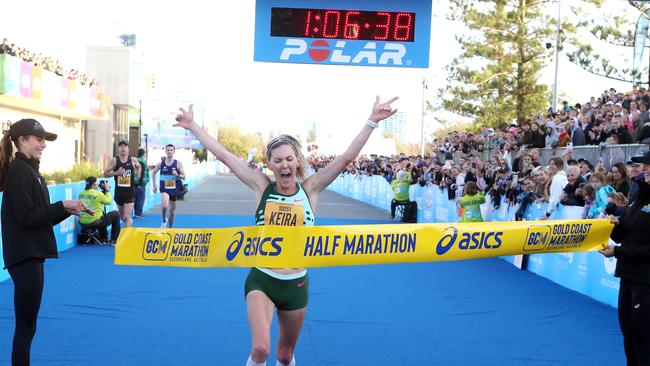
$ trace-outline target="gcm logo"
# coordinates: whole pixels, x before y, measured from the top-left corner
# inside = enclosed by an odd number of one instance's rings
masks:
[[[143,248],[143,259],[147,260],[158,261],[162,261],[166,260],[171,246],[172,239],[170,234],[166,233],[147,233],[145,236]]]

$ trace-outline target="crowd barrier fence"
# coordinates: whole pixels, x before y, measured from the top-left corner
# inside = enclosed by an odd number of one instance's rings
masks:
[[[525,269],[548,279],[570,289],[586,295],[600,302],[617,307],[619,279],[613,276],[616,265],[616,258],[605,258],[598,252],[578,253],[542,254],[532,254],[527,256],[527,265]],[[382,176],[368,176],[343,174],[339,176],[327,189],[385,210],[390,212],[390,203],[394,194],[390,185]],[[434,185],[412,185],[410,189],[410,199],[418,203],[418,223],[451,223],[459,221],[455,202],[448,199],[447,190]],[[502,202],[496,210],[491,203],[486,203],[481,208],[485,222],[514,221],[514,216],[519,207]],[[582,207],[560,205],[549,219],[578,219],[582,217]],[[546,213],[547,204],[534,202],[528,208],[525,214],[526,220],[537,220]],[[511,263],[515,264],[515,256],[501,257]]]
[[[57,243],[57,247],[60,252],[71,248],[77,245],[77,235],[80,229],[78,217],[72,216],[54,227],[54,231]],[[188,189],[191,190],[198,185],[199,182],[208,175],[213,174],[219,170],[221,164],[218,162],[207,162],[185,166],[186,174],[186,178],[182,182],[188,185]],[[84,190],[85,186],[85,182],[73,182],[73,183],[54,185],[48,187],[51,202],[56,202],[62,200],[68,200],[77,199],[80,192]],[[160,194],[154,193],[151,180],[146,187],[146,196],[143,210],[147,210],[160,204],[161,200]],[[0,282],[9,278],[8,270],[3,270],[4,266],[4,260],[0,256]],[[113,210],[118,210],[114,201],[111,205],[105,206],[107,212]],[[114,192],[114,187],[113,178],[98,178],[103,179],[110,180],[111,184],[111,191]],[[0,237],[0,249],[2,249],[2,241]],[[2,194],[0,191],[0,202],[2,198]]]
[[[595,165],[600,157],[608,170],[615,162],[627,162],[632,156],[641,154],[648,150],[648,145],[640,144],[623,144],[621,145],[595,146],[591,145],[587,146],[579,146],[573,147],[572,158],[576,160],[581,159],[585,159],[591,162]],[[557,156],[562,156],[567,148],[544,148],[540,150],[540,159],[543,164],[547,164],[552,157]],[[481,161],[489,161],[490,157],[496,154],[501,158],[504,153],[494,150],[485,150],[483,151],[473,151],[474,154],[478,155]],[[454,153],[454,161],[458,162],[460,158],[464,157],[466,154],[459,151]],[[439,153],[438,158],[444,160],[444,154]],[[514,160],[514,151],[512,157]],[[530,150],[525,151],[530,152]]]

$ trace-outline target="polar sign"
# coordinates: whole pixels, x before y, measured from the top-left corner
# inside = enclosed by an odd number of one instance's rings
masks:
[[[335,2],[323,0],[310,1],[298,0],[257,0],[256,7],[255,43],[254,61],[345,65],[428,68],[429,53],[432,1],[418,0],[392,1],[367,1]]]

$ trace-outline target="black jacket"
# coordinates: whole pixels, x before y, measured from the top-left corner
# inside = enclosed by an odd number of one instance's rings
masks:
[[[618,277],[650,285],[650,185],[642,181],[639,185],[638,199],[629,206],[619,219],[619,224],[614,227],[611,236],[613,240],[623,245],[614,248],[614,255],[617,259],[617,263],[615,275]]]
[[[566,195],[566,199],[560,202],[566,206],[584,206],[585,202],[582,195],[576,195],[575,191],[576,191],[582,183],[584,187],[585,180],[580,175],[574,184],[568,183],[564,188],[564,192]]]
[[[53,227],[70,216],[65,210],[62,201],[51,204],[47,185],[38,170],[38,161],[29,159],[21,153],[16,153],[16,157],[10,164],[5,179],[2,199],[1,214],[3,253],[5,268],[31,258],[58,258],[58,253]]]

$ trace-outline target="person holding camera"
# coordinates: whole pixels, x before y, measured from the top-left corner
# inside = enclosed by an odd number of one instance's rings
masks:
[[[400,205],[404,206],[402,221],[407,222],[416,222],[417,203],[410,201],[409,194],[409,189],[412,182],[407,176],[406,171],[401,170],[396,173],[396,179],[391,182],[391,186],[393,191],[393,199],[391,202],[391,218],[395,219],[396,208]]]
[[[91,176],[85,179],[86,185],[84,191],[80,192],[79,199],[88,207],[90,212],[82,212],[80,216],[79,221],[82,226],[103,229],[111,225],[111,236],[109,244],[114,245],[116,242],[120,232],[120,214],[116,211],[111,211],[107,213],[103,213],[102,206],[112,204],[112,197],[110,191],[110,182],[105,180],[98,181],[96,177]]]

